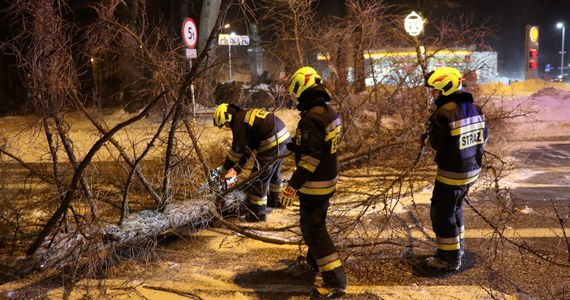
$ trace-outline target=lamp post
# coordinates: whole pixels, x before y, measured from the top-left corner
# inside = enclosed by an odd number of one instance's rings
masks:
[[[228,55],[229,73],[229,80],[231,83],[232,79],[232,70],[231,53],[231,48],[232,42],[235,37],[236,34],[233,31],[230,35],[230,41],[228,44]]]
[[[231,83],[232,79],[231,58],[231,45],[232,41],[231,40],[235,35],[236,34],[232,32],[228,41],[227,40],[228,50],[228,64],[229,80]],[[232,26],[228,23],[227,23],[223,25],[224,30],[225,28],[224,33]]]
[[[561,28],[562,30],[562,41],[560,54],[561,54],[560,74],[560,78],[561,80],[563,79],[564,71],[564,53],[565,55],[564,47],[565,29],[565,27],[563,23],[559,22],[558,24],[557,22],[557,28]]]

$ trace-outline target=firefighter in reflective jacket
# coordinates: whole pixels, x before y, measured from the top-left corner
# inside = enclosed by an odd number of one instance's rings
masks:
[[[428,132],[420,136],[420,143],[436,150],[435,161],[438,167],[431,202],[430,215],[437,242],[437,250],[435,256],[426,258],[426,262],[429,267],[450,271],[458,270],[461,265],[461,260],[464,250],[464,226],[463,203],[471,185],[478,179],[482,164],[482,158],[488,135],[484,115],[480,107],[475,104],[471,94],[462,90],[461,74],[457,69],[449,67],[443,67],[429,73],[426,77],[426,86],[432,89],[432,95],[435,99],[436,111],[430,116]]]
[[[313,271],[321,271],[323,280],[323,286],[315,288],[312,293],[312,298],[324,298],[338,297],[344,295],[347,284],[343,266],[326,226],[326,217],[330,199],[335,191],[338,178],[337,161],[337,141],[340,130],[340,118],[333,108],[327,104],[331,99],[330,93],[321,83],[321,78],[312,67],[302,67],[296,71],[290,80],[289,91],[298,101],[297,109],[302,113],[292,142],[286,146],[295,154],[296,169],[282,193],[281,202],[285,207],[291,204],[294,198],[298,196],[300,203],[300,225],[304,241],[308,247],[307,262]]]
[[[225,127],[231,128],[233,138],[231,148],[223,166],[217,168],[220,174],[225,174],[225,177],[231,177],[233,172],[239,173],[255,150],[257,153],[252,173],[264,168],[278,156],[286,153],[286,145],[290,140],[290,134],[283,121],[274,114],[261,109],[251,109],[245,110],[233,104],[222,103],[216,108],[213,119],[214,125],[220,128]],[[281,168],[283,158],[274,161],[270,166],[248,185],[246,192],[248,196],[247,206],[248,212],[245,217],[245,221],[252,222],[266,221],[267,207],[276,207],[279,202],[279,197],[282,189]]]

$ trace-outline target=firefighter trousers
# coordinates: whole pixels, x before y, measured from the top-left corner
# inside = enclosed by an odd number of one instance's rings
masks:
[[[262,153],[257,155],[252,171],[254,173],[261,169],[267,168],[247,186],[246,191],[249,197],[248,210],[256,216],[262,216],[266,214],[266,206],[274,207],[280,194],[282,182],[281,173],[283,158],[275,160],[272,164],[271,161],[278,155],[283,153],[286,151],[286,147],[284,143],[280,143],[278,147],[275,147]],[[271,166],[266,167],[270,162]]]
[[[469,185],[465,186],[453,186],[442,183],[436,180],[431,200],[430,215],[433,230],[436,236],[437,246],[437,252],[436,256],[441,260],[451,263],[455,263],[460,262],[464,249],[464,219],[463,202],[469,191]]]
[[[346,288],[347,282],[343,266],[326,226],[326,218],[329,205],[329,200],[332,195],[320,196],[306,195],[299,193],[300,207],[300,223],[303,239],[308,247],[307,262],[313,269],[317,269],[322,273],[323,285],[330,287]]]

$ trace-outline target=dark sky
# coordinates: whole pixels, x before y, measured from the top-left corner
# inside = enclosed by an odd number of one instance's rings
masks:
[[[560,67],[560,53],[562,41],[562,30],[555,27],[558,22],[566,23],[565,38],[565,51],[568,52],[570,29],[570,0],[472,0],[470,1],[454,1],[463,6],[457,10],[463,10],[467,13],[472,13],[474,18],[481,20],[489,17],[489,24],[496,25],[498,30],[497,37],[489,39],[489,44],[498,52],[500,69],[504,75],[523,76],[524,61],[525,25],[539,25],[539,66],[542,71],[548,62],[555,68]],[[564,60],[566,65],[570,57],[567,53]],[[558,69],[553,71],[558,74]]]

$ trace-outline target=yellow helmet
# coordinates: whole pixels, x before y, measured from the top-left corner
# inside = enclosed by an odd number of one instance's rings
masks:
[[[297,98],[299,98],[304,91],[312,86],[316,83],[321,83],[321,77],[312,67],[306,66],[300,68],[291,76],[289,85],[288,90],[291,95]]]
[[[219,128],[223,127],[226,122],[230,122],[232,118],[232,115],[228,113],[228,110],[229,104],[225,103],[221,103],[223,104],[218,105],[214,112],[213,120],[214,126],[218,127]]]
[[[426,77],[426,86],[442,91],[442,95],[446,96],[451,94],[457,91],[461,88],[462,84],[461,80],[462,74],[456,68],[450,67],[443,67],[430,72]]]

